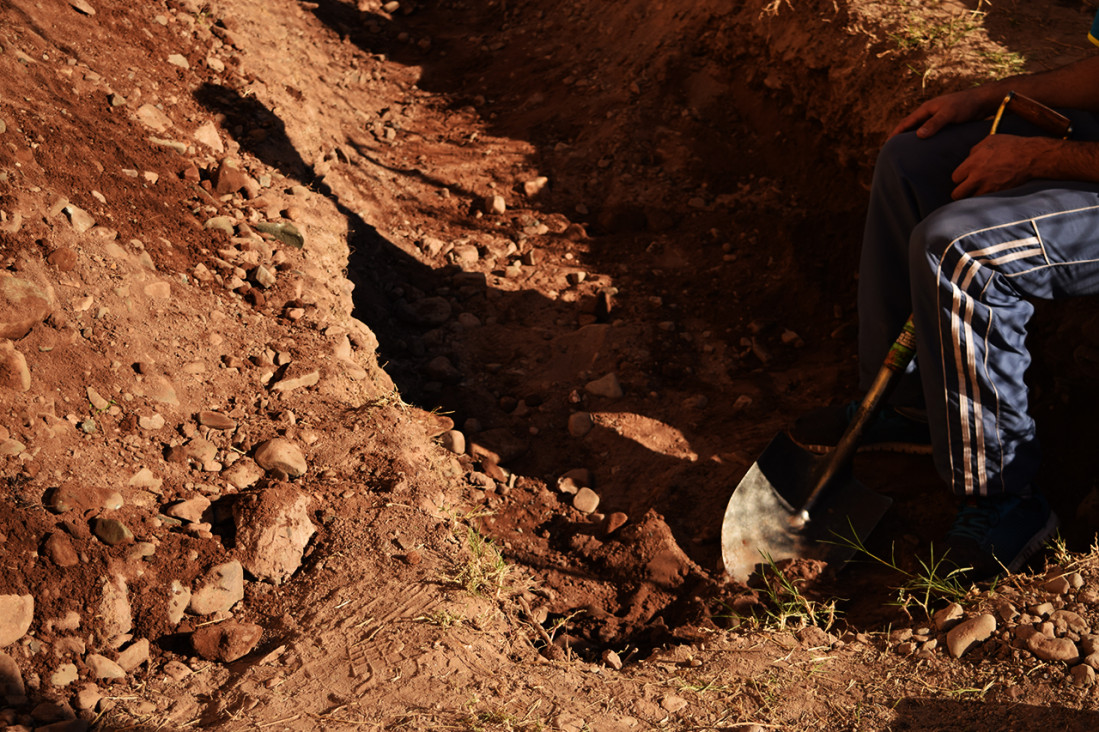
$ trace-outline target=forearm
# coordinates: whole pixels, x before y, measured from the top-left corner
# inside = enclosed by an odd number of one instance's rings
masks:
[[[1032,143],[1028,168],[1032,179],[1071,180],[1093,182],[1099,182],[1099,142],[1066,141],[1047,138],[1030,138]]]
[[[1050,71],[1010,77],[983,85],[979,88],[986,111],[994,109],[1008,92],[1015,91],[1053,108],[1070,108],[1091,111],[1099,111],[1099,56],[1092,56]]]

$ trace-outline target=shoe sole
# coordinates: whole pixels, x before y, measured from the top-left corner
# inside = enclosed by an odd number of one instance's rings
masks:
[[[1010,573],[1015,573],[1055,535],[1059,525],[1059,520],[1055,512],[1051,510],[1045,526],[1035,534],[1032,538],[1006,567]]]

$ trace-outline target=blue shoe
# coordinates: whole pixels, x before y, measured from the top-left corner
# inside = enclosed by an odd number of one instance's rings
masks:
[[[884,451],[914,454],[932,454],[929,428],[926,420],[901,412],[890,406],[881,407],[865,428],[857,451]],[[838,443],[858,410],[859,402],[853,401],[847,404],[820,408],[800,417],[788,432],[794,442],[811,452],[822,453],[831,451]]]
[[[1004,572],[1015,573],[1058,531],[1058,518],[1042,495],[1036,493],[1028,496],[1006,495],[969,498],[960,509],[946,537],[948,552],[946,558],[953,566],[966,570],[965,575],[970,581],[979,582],[992,579]]]

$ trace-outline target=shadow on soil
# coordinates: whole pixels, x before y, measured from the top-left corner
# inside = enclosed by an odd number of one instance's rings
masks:
[[[887,729],[896,732],[911,730],[1029,730],[1055,728],[1064,732],[1088,732],[1099,728],[1099,713],[1092,711],[1072,710],[1058,707],[1003,703],[955,701],[910,698],[901,700],[896,708],[898,720]]]

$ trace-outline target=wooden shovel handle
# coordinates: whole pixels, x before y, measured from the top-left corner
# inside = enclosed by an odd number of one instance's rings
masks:
[[[814,487],[801,508],[791,519],[792,526],[800,530],[808,524],[812,510],[833,479],[851,460],[860,442],[866,427],[877,411],[882,402],[891,392],[915,355],[916,344],[914,324],[910,315],[890,349],[871,386],[863,398],[854,416],[837,445],[829,455],[816,480]]]

